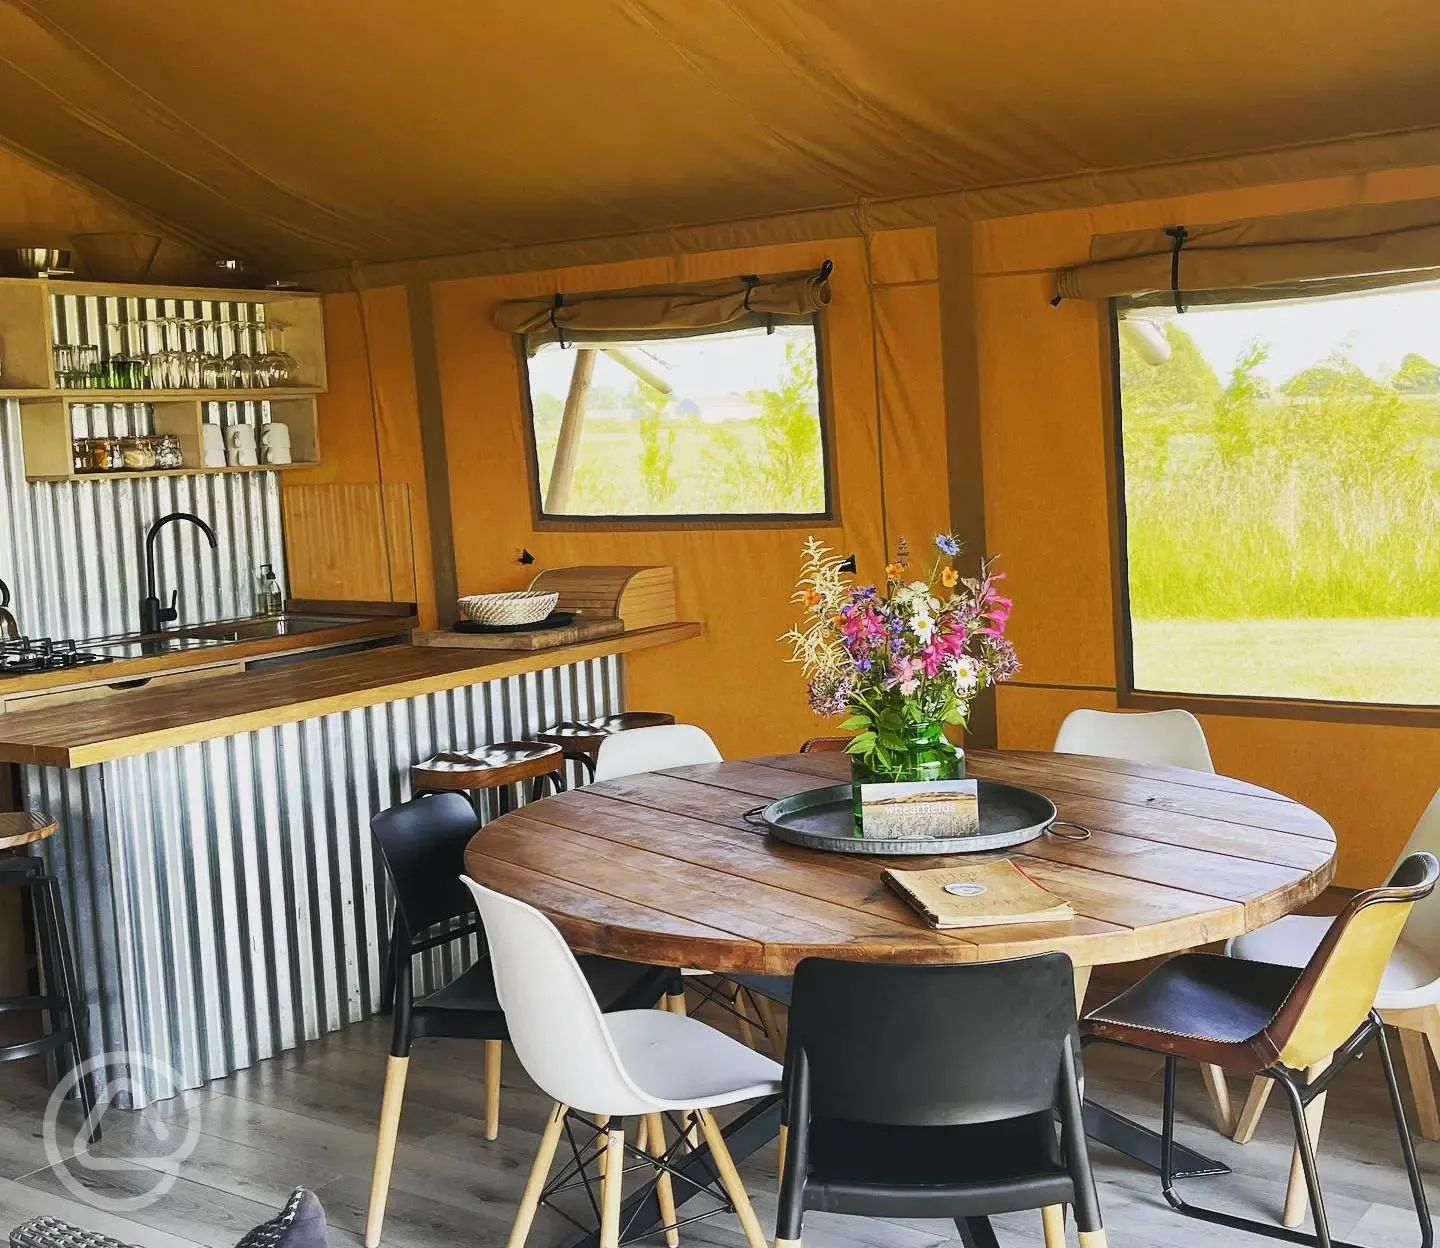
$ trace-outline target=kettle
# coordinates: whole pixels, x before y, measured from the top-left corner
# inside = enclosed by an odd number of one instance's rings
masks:
[[[20,640],[20,632],[17,621],[14,616],[8,609],[10,602],[10,590],[3,580],[0,580],[0,643]]]

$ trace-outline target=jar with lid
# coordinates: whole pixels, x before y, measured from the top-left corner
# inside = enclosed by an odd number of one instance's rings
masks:
[[[122,466],[125,471],[144,471],[156,468],[156,451],[153,438],[146,436],[131,436],[120,439],[120,452],[122,460]]]
[[[72,459],[73,471],[76,475],[87,473],[93,470],[92,456],[89,438],[72,438]]]
[[[160,469],[171,470],[184,468],[182,446],[179,436],[172,434],[160,434],[152,439],[155,451],[156,467]]]
[[[89,471],[99,472],[118,471],[123,468],[123,464],[120,439],[108,436],[85,439],[88,449]]]

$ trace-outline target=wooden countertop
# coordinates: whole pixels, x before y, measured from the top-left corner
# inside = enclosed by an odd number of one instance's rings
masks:
[[[152,655],[119,657],[106,664],[7,677],[0,684],[0,705],[42,692],[106,686],[210,667],[228,665],[260,658],[318,650],[372,638],[407,634],[415,625],[415,616],[377,615],[266,638],[222,642]],[[217,628],[225,626],[226,620],[189,626],[196,628]],[[99,646],[101,642],[79,642],[80,649]]]
[[[194,685],[148,689],[73,706],[0,714],[0,762],[80,767],[372,705],[435,693],[481,682],[699,637],[703,629],[696,623],[677,623],[549,650],[528,652],[457,650],[400,646],[308,660],[286,666],[222,676]]]

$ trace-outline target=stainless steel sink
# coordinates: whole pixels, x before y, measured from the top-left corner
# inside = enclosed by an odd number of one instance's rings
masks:
[[[167,631],[171,635],[202,640],[225,642],[253,641],[304,634],[355,622],[353,617],[289,613],[281,615],[218,622],[213,624],[175,628]]]

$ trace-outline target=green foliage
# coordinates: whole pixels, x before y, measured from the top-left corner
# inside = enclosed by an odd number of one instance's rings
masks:
[[[1440,394],[1440,366],[1433,363],[1416,353],[1408,353],[1403,359],[1399,368],[1391,380],[1391,387],[1399,393],[1428,394]]]
[[[1440,397],[1383,385],[1341,355],[1304,371],[1272,395],[1256,372],[1266,356],[1257,344],[1242,354],[1226,386],[1207,403],[1169,401],[1178,393],[1194,393],[1193,383],[1150,383],[1123,390],[1131,610],[1138,620],[1440,616]],[[1419,356],[1403,371],[1411,387],[1432,367]]]
[[[649,510],[664,511],[675,495],[679,484],[674,475],[674,451],[676,431],[673,427],[661,427],[672,401],[670,396],[645,383],[637,382],[628,397],[628,407],[636,416],[641,442],[640,468]]]

